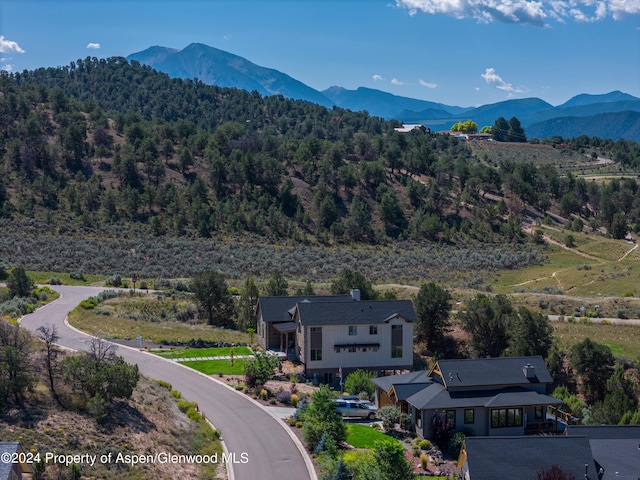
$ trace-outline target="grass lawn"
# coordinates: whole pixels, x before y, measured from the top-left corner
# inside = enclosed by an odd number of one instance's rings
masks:
[[[232,348],[235,356],[242,355],[250,355],[253,353],[246,347],[223,347],[219,348],[199,348],[160,350],[154,350],[151,352],[165,358],[191,358],[204,357],[225,356],[229,356]]]
[[[232,367],[230,360],[207,360],[189,361],[181,362],[181,364],[189,367],[208,375],[220,374],[227,375],[240,375],[244,374],[244,361],[241,359],[235,359]]]
[[[620,355],[628,359],[636,360],[640,360],[640,327],[635,326],[623,325],[575,322],[577,323],[561,322],[551,322],[554,329],[554,336],[560,343],[562,347],[568,350],[577,343],[583,341],[587,337],[596,342],[606,344],[611,350],[614,355]]]
[[[398,440],[386,434],[367,425],[355,424],[347,424],[347,443],[357,448],[374,448],[376,442],[398,442]]]
[[[132,297],[126,296],[109,299],[91,311],[78,308],[71,312],[69,316],[69,323],[82,331],[108,339],[134,339],[138,336],[142,336],[144,341],[159,343],[186,342],[196,339],[200,339],[206,342],[249,343],[249,335],[241,331],[213,327],[205,324],[191,324],[179,321],[163,320],[164,313],[185,308],[186,300],[180,299],[159,299],[149,296]]]

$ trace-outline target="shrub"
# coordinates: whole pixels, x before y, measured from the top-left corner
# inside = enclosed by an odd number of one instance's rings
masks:
[[[56,277],[50,277],[49,282],[50,285],[62,285],[62,281],[60,278]]]
[[[159,386],[169,391],[172,391],[172,384],[162,380],[157,380],[155,383]]]
[[[293,407],[297,407],[299,400],[299,399],[298,395],[294,393],[294,394],[291,395],[291,403]]]
[[[176,390],[171,390],[171,393],[174,398],[178,399],[182,398],[181,392]]]
[[[269,400],[269,404],[271,405],[275,405],[277,403],[276,398],[272,397]]]
[[[288,404],[292,403],[292,396],[290,392],[288,391],[282,391],[278,393],[276,398],[278,402],[286,404]]]
[[[184,413],[186,413],[190,408],[194,408],[196,404],[194,403],[196,402],[184,401],[180,401],[177,403],[178,409]]]
[[[69,275],[71,279],[77,280],[80,281],[86,281],[82,272],[71,272]]]
[[[378,416],[382,419],[383,425],[384,430],[388,432],[393,430],[400,419],[400,412],[398,408],[393,406],[386,406],[378,409]]]
[[[465,439],[465,436],[463,432],[455,432],[451,437],[448,443],[448,451],[453,457],[457,459]]]
[[[422,469],[426,471],[428,467],[428,455],[424,454],[421,454],[420,456],[420,460]]]
[[[426,439],[424,439],[419,441],[418,445],[421,450],[430,450],[432,447],[432,445],[430,441]]]

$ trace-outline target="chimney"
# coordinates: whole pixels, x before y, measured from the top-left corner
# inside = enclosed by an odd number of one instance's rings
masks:
[[[355,288],[354,287],[351,291],[352,300],[355,301],[360,301],[360,290]]]
[[[531,380],[536,378],[535,367],[533,366],[529,363],[527,363],[523,368],[523,372],[526,378]]]

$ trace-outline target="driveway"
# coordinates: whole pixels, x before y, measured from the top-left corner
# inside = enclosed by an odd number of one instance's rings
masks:
[[[155,379],[167,381],[187,399],[198,403],[200,409],[222,434],[227,450],[237,458],[238,463],[233,464],[230,479],[243,480],[247,479],[278,480],[285,478],[315,480],[316,476],[307,454],[302,452],[285,426],[268,412],[242,394],[195,371],[178,364],[132,348],[119,346],[118,353],[130,363],[138,365],[141,373]],[[67,326],[64,322],[67,313],[88,297],[96,295],[105,288],[89,287],[50,286],[61,294],[61,298],[24,317],[21,322],[22,326],[32,331],[45,324],[56,325],[60,338],[58,345],[77,350],[87,350],[89,336]],[[244,457],[249,459],[246,463],[240,463]]]

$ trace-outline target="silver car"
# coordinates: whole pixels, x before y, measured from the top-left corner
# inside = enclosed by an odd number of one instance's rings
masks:
[[[335,401],[337,411],[344,417],[351,417],[366,418],[372,420],[375,418],[377,412],[377,408],[368,402],[364,401],[348,400],[339,399]]]

